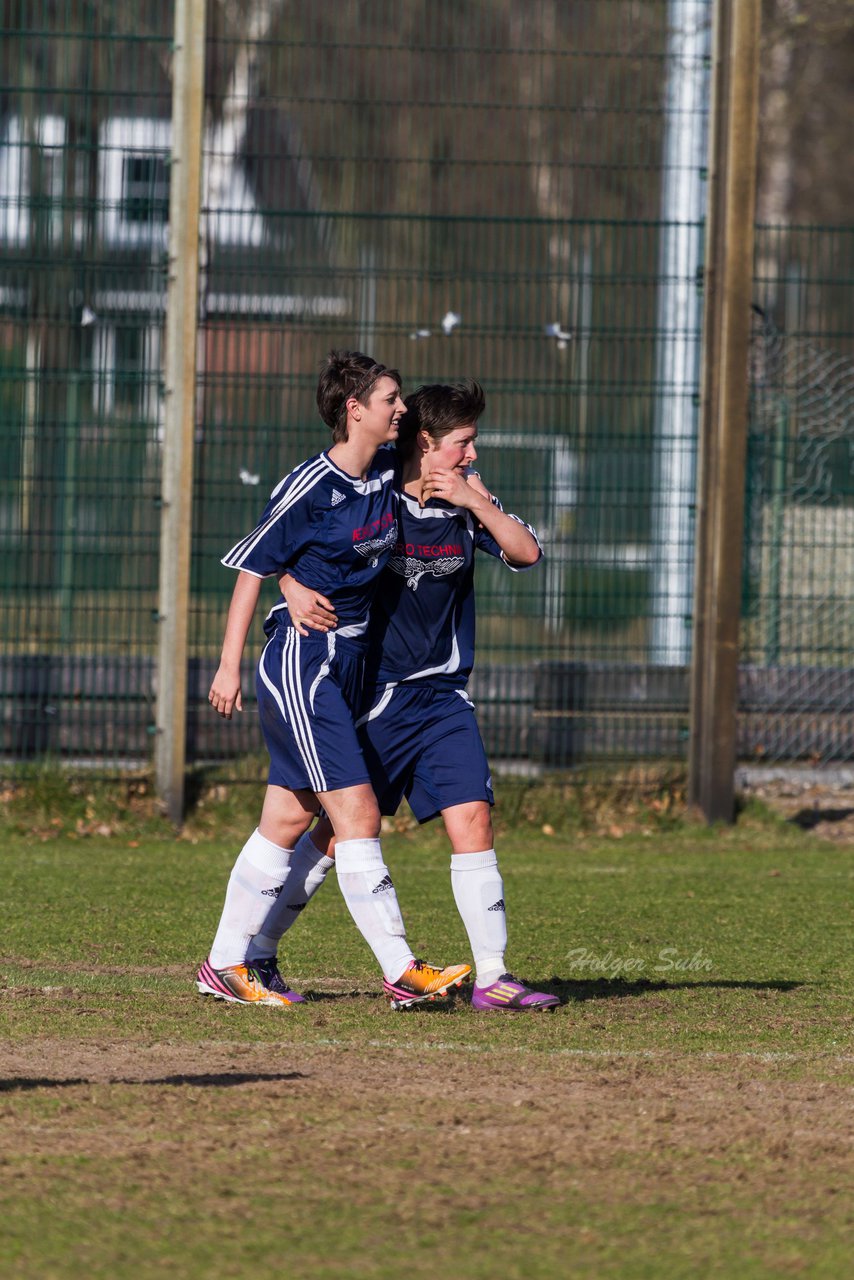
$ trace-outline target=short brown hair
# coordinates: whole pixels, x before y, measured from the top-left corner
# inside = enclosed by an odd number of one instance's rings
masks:
[[[316,399],[321,418],[333,431],[333,443],[343,442],[348,438],[346,420],[346,401],[353,397],[366,404],[378,380],[383,376],[391,377],[401,387],[400,373],[359,352],[344,350],[331,350],[326,357],[318,382]]]
[[[405,460],[412,456],[418,431],[423,429],[436,442],[454,430],[476,422],[485,409],[485,397],[482,387],[474,379],[464,379],[455,384],[433,384],[420,387],[405,399],[406,413],[401,420],[397,445],[401,457]]]

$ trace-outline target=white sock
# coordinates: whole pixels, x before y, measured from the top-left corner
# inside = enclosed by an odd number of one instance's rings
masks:
[[[497,981],[505,971],[504,955],[507,943],[507,936],[503,881],[500,874],[495,849],[485,851],[451,855],[451,879],[454,898],[469,939],[476,968],[476,984],[482,987]]]
[[[222,968],[245,963],[248,947],[254,935],[260,930],[286,879],[293,851],[281,848],[265,838],[256,829],[246,842],[231,872],[222,913],[209,958],[212,968]]]
[[[383,858],[380,841],[376,839],[355,839],[337,842],[335,859],[339,885],[346,904],[357,927],[378,961],[387,980],[394,983],[415,959],[406,939],[404,925],[392,880]]]
[[[290,867],[282,889],[269,911],[261,929],[251,941],[247,954],[248,961],[276,956],[281,937],[295,924],[314,893],[322,886],[330,869],[334,864],[334,860],[321,853],[311,840],[309,832],[305,832],[297,843],[290,860]]]

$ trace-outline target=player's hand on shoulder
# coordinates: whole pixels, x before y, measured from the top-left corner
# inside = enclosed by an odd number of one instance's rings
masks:
[[[430,498],[438,498],[454,506],[468,508],[477,504],[481,496],[478,490],[469,485],[467,478],[461,471],[454,469],[437,469],[425,478],[422,489],[422,500],[425,504]]]
[[[331,601],[322,594],[303,585],[286,572],[279,580],[279,585],[294,627],[301,636],[307,636],[310,629],[326,633],[337,626],[338,619]]]

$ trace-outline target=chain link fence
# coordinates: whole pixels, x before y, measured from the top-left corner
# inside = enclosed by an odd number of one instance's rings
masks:
[[[535,0],[374,0],[373,4],[222,0],[208,6],[198,397],[194,506],[188,759],[236,778],[255,776],[261,743],[251,699],[244,717],[224,726],[206,705],[233,578],[218,558],[256,519],[270,489],[293,464],[328,444],[313,403],[318,366],[330,346],[356,346],[403,370],[405,389],[473,374],[488,392],[479,445],[482,475],[505,504],[541,529],[547,560],[530,575],[480,565],[478,662],[471,686],[491,755],[507,767],[633,770],[686,757],[710,4],[696,0]],[[45,757],[118,769],[150,763],[153,738],[169,182],[173,5],[160,1],[36,3],[6,6],[0,127],[0,478],[2,753],[7,763]],[[757,321],[745,571],[744,724],[757,720],[751,690],[778,697],[774,735],[745,727],[744,752],[751,758],[852,757],[851,734],[806,737],[795,725],[815,668],[848,687],[852,598],[851,456],[842,426],[849,387],[834,361],[850,359],[850,234],[767,229],[757,252],[757,297],[769,318]],[[806,351],[836,386],[821,429],[806,417],[818,393],[801,363]],[[807,498],[809,439],[826,487]],[[800,313],[794,317],[788,263],[797,263]],[[248,643],[245,687],[250,690],[257,631]]]

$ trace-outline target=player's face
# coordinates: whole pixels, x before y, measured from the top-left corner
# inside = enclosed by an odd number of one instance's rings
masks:
[[[363,436],[370,439],[377,447],[397,439],[400,419],[406,411],[406,407],[400,395],[400,390],[394,379],[384,375],[376,383],[366,404],[354,402],[353,415],[357,424],[356,430]]]
[[[477,428],[475,423],[455,429],[438,440],[429,439],[430,447],[426,456],[430,469],[437,468],[464,471],[476,461],[477,455],[475,444],[477,437]]]

